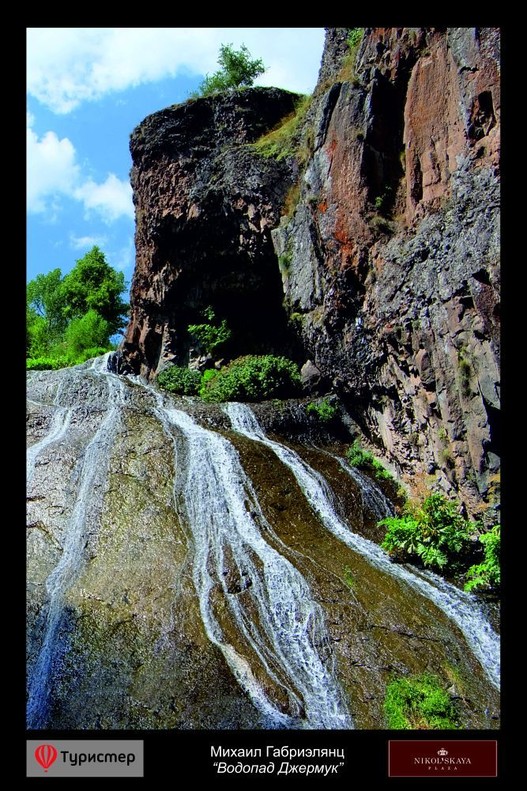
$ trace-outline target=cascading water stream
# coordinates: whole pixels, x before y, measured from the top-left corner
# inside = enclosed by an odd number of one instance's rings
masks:
[[[58,385],[56,394],[53,400],[53,404],[56,408],[51,421],[48,433],[40,440],[27,449],[26,456],[26,482],[29,487],[34,475],[37,458],[44,449],[60,441],[67,433],[70,423],[73,411],[74,411],[72,406],[61,405],[61,400],[65,392],[70,376],[68,371]]]
[[[363,509],[371,511],[377,520],[380,520],[394,515],[395,511],[393,505],[379,488],[373,483],[369,477],[360,471],[349,465],[342,459],[331,454],[336,460],[344,471],[347,474],[357,483],[361,493],[363,504]]]
[[[310,505],[325,526],[349,547],[363,556],[374,566],[382,571],[400,579],[431,601],[446,614],[448,618],[456,624],[493,685],[499,689],[499,673],[500,661],[499,638],[479,608],[477,602],[473,596],[462,591],[431,572],[414,572],[404,566],[392,562],[377,544],[351,531],[336,513],[331,501],[331,495],[324,479],[291,449],[267,437],[250,408],[246,405],[238,403],[228,403],[224,408],[231,421],[232,428],[241,435],[267,446],[291,470]]]
[[[51,422],[49,431],[41,440],[34,444],[27,450],[26,459],[26,479],[28,486],[33,478],[37,458],[45,448],[61,440],[68,430],[73,409],[65,407],[58,407],[55,412]]]
[[[64,608],[65,595],[78,577],[84,561],[84,550],[91,530],[97,526],[105,487],[108,457],[118,423],[119,411],[124,398],[124,385],[118,378],[106,372],[107,356],[95,359],[90,369],[97,377],[104,377],[107,384],[107,407],[105,415],[79,461],[74,474],[79,475],[74,505],[65,531],[60,560],[45,582],[48,598],[46,620],[41,648],[29,678],[28,689],[27,720],[28,728],[41,728],[46,726],[53,663],[57,653],[57,639]],[[32,455],[34,460],[42,448],[64,435],[68,428],[71,410],[60,406],[59,418],[53,421],[51,430]],[[84,370],[77,375],[85,376]]]
[[[160,394],[153,391],[156,401],[155,412],[177,448],[177,433],[184,437],[186,451],[182,460],[176,459],[177,468],[183,463],[186,471],[180,482],[181,491],[176,493],[176,504],[181,498],[194,543],[193,575],[203,621],[208,637],[222,652],[232,672],[264,717],[265,727],[352,728],[353,724],[329,661],[318,654],[317,646],[329,647],[322,609],[313,601],[307,582],[289,561],[267,543],[261,532],[266,530],[266,521],[235,449],[227,439],[198,425],[188,414],[165,405]],[[254,655],[265,676],[285,692],[290,713],[285,714],[267,692],[244,655],[244,645],[248,654]],[[216,613],[214,603],[218,596],[222,597],[229,611],[229,622],[234,624],[241,647],[232,644]],[[241,583],[235,592],[229,588],[228,578],[233,571]]]

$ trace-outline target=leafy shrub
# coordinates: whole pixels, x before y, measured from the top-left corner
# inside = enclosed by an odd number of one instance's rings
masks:
[[[393,480],[393,477],[380,461],[374,457],[372,453],[362,448],[359,440],[357,438],[348,450],[346,455],[351,466],[367,471],[375,475],[377,479]]]
[[[197,91],[191,94],[192,99],[202,96],[208,96],[218,92],[229,91],[252,86],[256,78],[265,72],[265,67],[261,59],[252,59],[249,51],[243,43],[239,50],[235,50],[232,44],[221,44],[217,63],[222,67],[212,75],[207,75],[200,85]]]
[[[296,364],[287,358],[270,355],[258,356],[251,355],[238,358],[220,370],[211,378],[203,382],[200,392],[201,397],[208,402],[237,400],[241,401],[256,401],[269,398],[283,398],[294,394],[298,391],[300,384],[300,376]]]
[[[203,316],[208,320],[204,323],[198,324],[192,324],[188,326],[188,331],[202,347],[206,353],[210,353],[225,342],[230,339],[232,333],[224,318],[220,324],[214,324],[215,314],[213,308],[209,306],[203,312]]]
[[[63,356],[61,357],[44,357],[28,358],[26,361],[26,370],[55,370],[72,365],[68,357]]]
[[[201,380],[201,374],[197,371],[184,367],[174,366],[170,366],[159,373],[156,379],[156,383],[160,388],[177,394],[188,395],[193,395],[197,394]]]
[[[400,561],[421,561],[423,565],[440,570],[459,566],[460,556],[467,552],[470,546],[470,534],[475,525],[466,520],[458,511],[457,504],[438,493],[433,493],[426,498],[421,505],[407,504],[401,517],[388,517],[380,521],[379,525],[387,527],[386,535],[381,545],[393,559]]]
[[[57,354],[53,356],[30,358],[26,359],[26,370],[55,370],[80,364],[90,359],[106,354],[109,350],[107,346],[95,346],[81,351],[77,355],[73,355],[69,350],[67,354]]]
[[[364,32],[364,28],[357,27],[349,29],[347,40],[348,45],[350,49],[356,48],[362,39]]]
[[[496,525],[488,532],[478,537],[484,549],[484,561],[479,564],[471,566],[468,570],[466,575],[468,579],[465,585],[465,590],[470,591],[476,589],[482,589],[489,588],[494,589],[499,588],[501,581],[500,558],[500,525]]]
[[[429,674],[423,674],[415,677],[395,679],[388,684],[385,697],[384,708],[387,727],[391,729],[455,729],[459,727],[455,709],[448,694],[437,677]]]
[[[317,417],[322,423],[328,423],[332,421],[337,414],[337,408],[329,403],[326,399],[318,402],[312,402],[307,405],[306,410],[307,414],[311,414]]]

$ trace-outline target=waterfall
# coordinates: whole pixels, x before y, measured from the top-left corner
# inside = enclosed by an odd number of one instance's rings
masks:
[[[109,453],[118,423],[119,410],[124,397],[124,387],[117,377],[106,373],[106,357],[95,359],[88,370],[97,377],[103,377],[107,385],[106,412],[98,428],[86,447],[76,466],[73,477],[77,479],[77,488],[73,506],[64,535],[60,560],[46,581],[46,591],[48,597],[46,619],[41,649],[29,676],[27,715],[28,728],[45,728],[48,715],[48,703],[54,661],[59,653],[57,640],[63,613],[66,594],[78,577],[84,562],[84,550],[90,535],[98,526],[106,484],[107,465]],[[43,448],[63,437],[69,426],[72,410],[59,405],[47,436],[28,450],[28,469],[33,476],[35,459]],[[64,374],[70,387],[76,376],[83,377],[87,369],[79,367]],[[60,389],[55,400],[60,400]]]
[[[370,511],[378,521],[387,517],[393,516],[395,512],[393,505],[380,489],[366,474],[348,464],[341,458],[333,456],[338,462],[342,468],[358,485],[362,499],[363,509]]]
[[[337,515],[331,501],[331,493],[324,479],[291,449],[267,437],[252,411],[246,404],[228,403],[224,408],[235,431],[270,448],[281,461],[291,470],[310,505],[325,527],[352,549],[363,556],[374,566],[384,572],[398,578],[434,603],[462,632],[466,641],[493,685],[499,689],[500,665],[499,638],[481,611],[475,597],[458,589],[430,571],[422,572],[392,562],[377,544],[353,532]]]
[[[156,399],[155,411],[165,430],[172,438],[177,453],[179,435],[185,439],[185,453],[176,459],[176,468],[184,467],[185,471],[175,489],[175,503],[182,501],[184,513],[189,523],[194,547],[193,580],[199,599],[201,615],[208,637],[221,651],[233,674],[261,713],[266,727],[351,728],[353,724],[329,661],[320,656],[316,646],[324,646],[330,655],[322,608],[312,600],[308,584],[298,570],[265,540],[262,533],[269,529],[252,486],[244,471],[236,450],[227,439],[198,425],[188,414],[165,405],[160,394],[153,391]],[[285,714],[269,696],[258,678],[258,669],[285,693],[291,714]],[[234,624],[242,647],[234,646],[225,633],[214,606],[219,596],[226,603],[229,622]],[[234,590],[229,580],[233,573],[237,582]],[[248,662],[247,655],[256,656],[256,663]]]
[[[72,408],[62,407],[58,407],[55,411],[51,422],[49,431],[41,440],[34,444],[27,450],[26,459],[26,477],[28,486],[33,478],[37,458],[43,449],[59,441],[63,438],[69,428],[72,412]]]

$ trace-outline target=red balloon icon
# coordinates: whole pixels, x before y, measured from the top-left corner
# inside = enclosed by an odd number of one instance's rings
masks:
[[[54,763],[58,755],[56,748],[50,744],[41,744],[35,749],[34,754],[37,761],[44,769],[46,773],[49,767]]]

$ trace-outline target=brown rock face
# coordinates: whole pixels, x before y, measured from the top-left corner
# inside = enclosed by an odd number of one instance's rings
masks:
[[[233,328],[233,340],[225,355],[276,352],[311,362],[322,388],[327,385],[340,395],[352,418],[387,459],[408,475],[433,475],[446,491],[457,489],[471,511],[490,499],[499,466],[499,150],[500,121],[499,30],[494,28],[367,28],[356,55],[350,57],[347,29],[328,29],[319,82],[304,126],[304,148],[310,152],[301,168],[291,159],[266,159],[247,146],[293,111],[295,96],[275,89],[258,89],[192,102],[151,115],[134,132],[131,143],[137,226],[137,264],[132,289],[132,316],[122,351],[126,365],[150,377],[167,361],[186,363],[189,354],[188,323],[197,323],[208,305]],[[291,208],[291,187],[298,181],[296,208]]]
[[[278,89],[252,89],[229,95],[196,100],[153,114],[134,131],[130,144],[133,161],[132,180],[136,213],[136,264],[131,293],[132,314],[123,345],[123,358],[134,371],[150,377],[167,361],[187,362],[189,349],[188,324],[203,322],[202,311],[210,305],[219,319],[227,318],[235,342],[226,353],[237,354],[236,339],[243,339],[243,351],[259,351],[283,344],[287,333],[286,316],[282,306],[280,279],[269,230],[277,224],[284,197],[293,178],[287,165],[259,157],[247,146],[293,111],[298,96]]]
[[[278,252],[288,251],[292,264],[283,279],[288,308],[295,314],[307,354],[320,371],[329,376],[366,434],[403,470],[436,474],[446,490],[456,487],[470,506],[486,497],[499,463],[499,109],[499,32],[495,29],[398,29],[367,29],[351,74],[342,45],[346,30],[328,32],[323,66],[310,121],[315,130],[315,148],[303,178],[301,197],[292,220],[284,220],[273,235]],[[336,81],[328,87],[328,69],[332,66]]]

